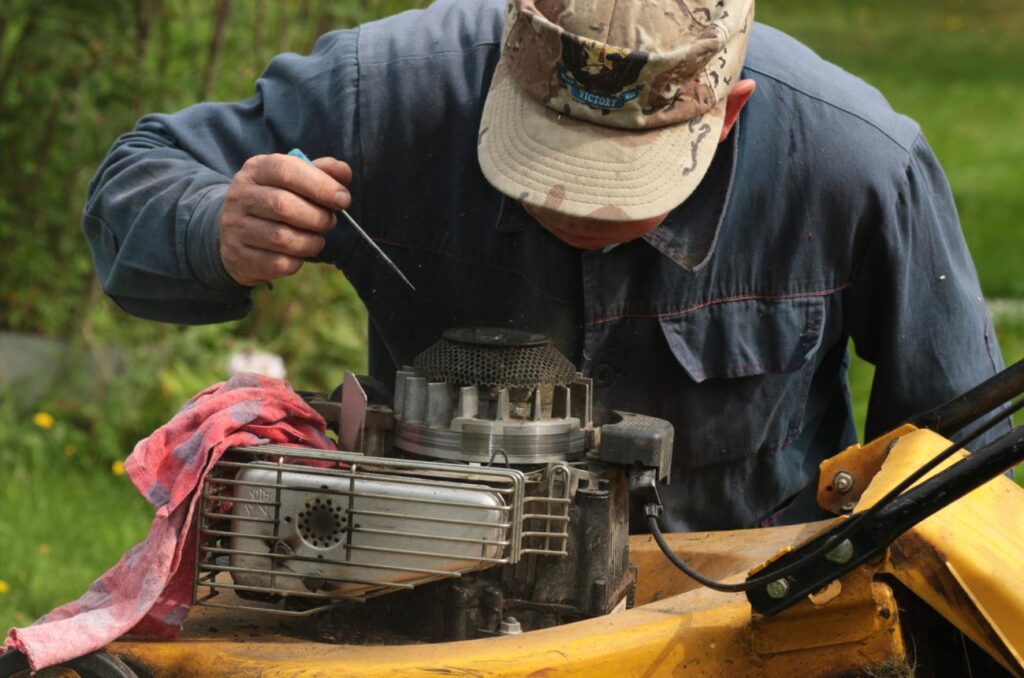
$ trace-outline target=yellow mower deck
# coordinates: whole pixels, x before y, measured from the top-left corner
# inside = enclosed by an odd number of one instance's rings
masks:
[[[209,608],[194,609],[180,638],[172,642],[118,641],[107,649],[162,676],[306,676],[463,675],[472,676],[637,675],[835,675],[906,663],[912,639],[905,638],[893,591],[878,575],[891,575],[968,636],[1008,670],[1024,676],[1024,491],[1008,479],[998,478],[915,527],[897,541],[884,561],[858,568],[811,598],[772,618],[756,617],[742,594],[722,594],[698,587],[669,563],[648,536],[631,538],[631,558],[639,570],[635,608],[617,614],[519,635],[451,643],[411,645],[351,645],[308,641],[310,620],[288,620]],[[742,579],[750,568],[820,530],[828,522],[770,529],[668,535],[673,549],[700,570],[717,578]],[[911,431],[892,448],[859,505],[865,506],[949,443],[931,431]]]

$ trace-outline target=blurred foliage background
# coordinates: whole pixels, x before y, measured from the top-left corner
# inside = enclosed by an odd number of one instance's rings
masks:
[[[201,100],[235,100],[247,97],[267,62],[280,51],[308,52],[319,35],[427,3],[414,0],[51,0],[6,0],[0,4],[0,304],[0,464],[4,470],[0,501],[0,629],[27,623],[56,604],[78,596],[90,582],[144,535],[152,513],[124,477],[121,462],[138,440],[166,421],[192,393],[226,376],[229,355],[253,347],[282,355],[292,384],[304,389],[327,389],[339,382],[343,371],[365,366],[365,310],[334,268],[307,266],[298,276],[257,292],[256,310],[243,321],[203,327],[160,325],[127,317],[99,291],[79,223],[88,183],[109,145],[147,112],[176,110]],[[990,298],[1007,362],[1024,356],[1024,278],[1017,274],[1024,252],[1018,218],[1024,211],[1024,75],[1019,67],[1019,36],[1024,34],[1024,8],[1018,0],[947,0],[894,4],[880,0],[823,0],[812,5],[794,0],[766,0],[758,6],[759,19],[790,32],[833,61],[878,86],[899,109],[918,120],[948,172],[985,291]],[[861,417],[870,383],[870,367],[857,362],[851,379]]]

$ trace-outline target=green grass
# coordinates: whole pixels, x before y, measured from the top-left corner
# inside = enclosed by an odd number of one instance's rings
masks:
[[[1017,0],[968,0],[895,4],[878,0],[834,0],[811,4],[794,0],[767,0],[758,6],[759,19],[794,34],[824,56],[879,87],[897,109],[917,119],[947,171],[984,290],[989,297],[1024,299],[1024,278],[1018,274],[1024,255],[1019,223],[1024,207],[1022,158],[1024,153],[1024,70],[1019,68],[1019,36],[1024,33],[1024,5]],[[59,420],[53,429],[43,430],[0,407],[0,463],[4,469],[4,488],[0,493],[0,583],[0,630],[27,623],[56,605],[74,598],[146,533],[152,513],[124,476],[115,476],[109,468],[109,455],[64,454],[72,439]],[[304,311],[295,304],[272,307],[262,305],[259,316],[246,321],[268,328],[293,326],[295,337],[283,337],[279,344],[302,342],[301,326],[293,321]],[[1024,314],[997,317],[997,330],[1007,363],[1024,358]],[[862,425],[870,384],[871,367],[856,360],[850,373],[858,420]],[[191,364],[165,370],[172,376],[195,369]],[[289,353],[286,345],[275,345],[275,351]]]
[[[1024,4],[1016,0],[947,0],[895,3],[872,0],[820,2],[812,5],[796,0],[772,0],[758,4],[758,19],[795,35],[820,54],[878,87],[897,110],[917,120],[946,171],[957,202],[966,239],[976,261],[983,288],[989,297],[1024,297],[1024,278],[1018,273],[1024,250],[1020,229],[1020,215],[1024,213],[1024,192],[1020,189],[1024,174],[1024,69],[1020,68],[1020,37],[1024,32]]]
[[[1011,364],[1024,358],[1024,301],[1019,306],[1015,306],[1011,311],[1002,313],[993,313],[996,335],[1001,347],[1002,354],[1007,365]],[[858,358],[851,343],[849,348],[852,360],[849,371],[850,388],[854,406],[854,414],[860,439],[864,440],[864,426],[874,369],[872,365]],[[1024,468],[1015,475],[1018,482],[1024,486]],[[1015,420],[1016,425],[1024,422],[1024,416],[1018,415]]]
[[[145,536],[152,516],[152,509],[136,492],[127,477],[114,475],[111,468],[67,457],[64,444],[52,432],[25,428],[32,439],[21,445],[11,436],[1,436],[7,448],[0,455],[6,469],[0,499],[0,578],[7,592],[0,594],[0,634],[10,626],[27,624],[56,605],[78,598],[93,580],[119,559],[120,555]]]

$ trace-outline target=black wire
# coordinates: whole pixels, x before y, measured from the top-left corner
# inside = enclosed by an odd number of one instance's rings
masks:
[[[649,514],[648,521],[651,533],[666,558],[687,576],[710,589],[726,592],[744,592],[750,588],[746,582],[734,584],[728,584],[708,578],[695,570],[673,552],[663,537],[657,516]],[[778,578],[773,576],[772,580]]]
[[[1009,408],[965,437],[962,441],[951,445],[908,476],[869,508],[849,518],[832,537],[817,548],[799,559],[769,574],[752,577],[741,583],[729,584],[708,578],[695,570],[676,555],[664,540],[657,515],[647,515],[652,535],[667,559],[685,574],[699,583],[714,590],[726,592],[744,592],[760,587],[777,580],[803,567],[807,562],[823,555],[849,534],[863,521],[875,515],[926,474],[947,459],[1009,416],[1024,408],[1024,397]]]

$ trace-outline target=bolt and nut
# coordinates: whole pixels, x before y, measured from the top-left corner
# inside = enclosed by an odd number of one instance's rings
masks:
[[[836,564],[844,564],[850,561],[854,554],[854,547],[852,543],[849,539],[845,539],[825,554],[826,560]]]
[[[854,484],[854,478],[852,474],[846,471],[840,471],[834,476],[832,484],[836,491],[840,493],[846,493],[850,491]]]
[[[766,592],[769,597],[773,599],[780,599],[785,597],[789,591],[790,587],[789,581],[785,577],[771,582],[766,585]]]
[[[499,632],[502,635],[514,635],[522,633],[521,623],[514,617],[508,616],[500,623]]]

